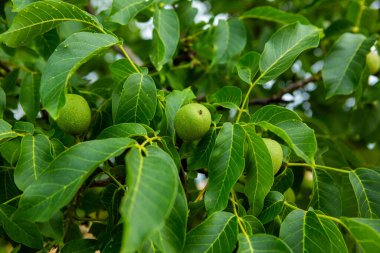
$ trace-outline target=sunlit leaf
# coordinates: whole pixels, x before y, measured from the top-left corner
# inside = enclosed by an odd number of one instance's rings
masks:
[[[215,145],[211,153],[208,168],[209,174],[208,187],[205,196],[205,205],[207,210],[210,214],[217,211],[220,211],[226,208],[232,187],[236,182],[244,170],[244,160],[243,156],[244,144],[244,129],[238,124],[233,125],[230,123],[225,123],[218,134],[216,140]]]
[[[307,24],[311,23],[307,20],[307,18],[301,15],[283,11],[269,6],[259,6],[261,7],[256,7],[247,11],[243,13],[242,18],[251,18],[260,19],[268,21],[271,21],[283,24],[289,24],[293,23],[298,22],[302,24]]]
[[[19,207],[17,211],[18,216],[26,217],[32,221],[46,221],[61,208],[69,203],[85,180],[91,175],[98,165],[112,157],[119,155],[134,142],[128,138],[108,138],[110,139],[88,141],[77,144],[62,153],[51,162],[49,166],[41,174],[39,178],[26,188],[20,200]]]
[[[271,235],[263,234],[259,234],[252,236],[247,237],[243,234],[239,234],[238,238],[239,244],[238,253],[277,253],[275,252],[291,253],[293,252],[286,243],[277,237]]]
[[[235,244],[237,241],[237,235],[238,231],[236,215],[235,217],[232,213],[224,212],[215,212],[199,225],[193,229],[187,234],[185,246],[182,252],[187,253],[212,252],[229,253],[235,248]]]
[[[135,252],[146,238],[154,233],[169,216],[176,199],[178,182],[177,168],[172,158],[165,152],[161,149],[155,146],[147,146],[145,155],[138,149],[133,147],[126,157],[128,191],[123,199],[121,206],[121,212],[124,223],[124,229],[121,252]]]
[[[53,118],[57,118],[60,110],[63,106],[65,102],[65,88],[71,77],[79,67],[95,55],[99,54],[118,42],[117,38],[111,35],[85,32],[80,32],[72,35],[62,42],[50,57],[42,73],[40,92],[43,106]]]
[[[110,21],[111,21],[124,25],[128,24],[131,19],[141,11],[151,5],[154,1],[152,0],[114,0],[112,4],[112,13],[110,17]]]

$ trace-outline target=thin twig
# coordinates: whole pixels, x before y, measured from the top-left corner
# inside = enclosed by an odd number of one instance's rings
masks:
[[[287,86],[278,93],[268,98],[255,98],[250,100],[249,103],[251,104],[260,105],[264,105],[274,103],[284,102],[282,99],[283,95],[291,92],[301,88],[312,82],[320,80],[320,76],[319,74],[310,77],[303,80],[292,83]]]

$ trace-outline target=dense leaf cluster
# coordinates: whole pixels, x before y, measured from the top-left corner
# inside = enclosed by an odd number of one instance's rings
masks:
[[[366,61],[368,52],[379,50],[378,35],[380,30],[378,1],[364,0],[326,1],[247,1],[214,0],[204,1],[170,0],[113,0],[98,6],[95,1],[9,0],[0,3],[0,252],[48,252],[53,249],[62,252],[186,252],[378,252],[380,248],[380,133],[379,74],[369,70]],[[182,106],[195,102],[202,103],[211,112],[212,124],[202,139],[188,141],[175,137],[174,116]],[[57,123],[68,94],[79,94],[90,104],[92,118],[88,132],[73,135],[61,130]],[[281,144],[283,156],[280,170],[274,173],[271,155],[263,138],[270,138]],[[295,203],[289,196],[290,189],[296,193]]]

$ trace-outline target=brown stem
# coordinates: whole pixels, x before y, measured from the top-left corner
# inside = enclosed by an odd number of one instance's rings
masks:
[[[301,88],[305,86],[309,83],[320,80],[320,75],[318,74],[308,78],[292,83],[291,84],[287,86],[278,93],[268,98],[255,98],[250,100],[249,103],[251,104],[260,105],[264,105],[274,103],[285,102],[282,100],[282,96],[287,93],[294,91]]]

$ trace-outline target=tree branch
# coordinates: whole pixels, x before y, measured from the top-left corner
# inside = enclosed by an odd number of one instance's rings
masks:
[[[292,92],[305,86],[309,83],[320,80],[320,73],[316,75],[312,76],[303,80],[292,83],[287,86],[278,93],[268,98],[255,98],[250,100],[248,104],[260,105],[264,105],[274,103],[285,102],[281,99],[284,94]]]

